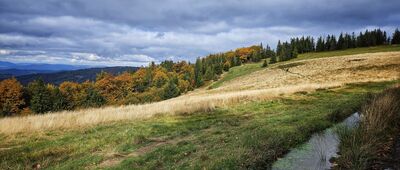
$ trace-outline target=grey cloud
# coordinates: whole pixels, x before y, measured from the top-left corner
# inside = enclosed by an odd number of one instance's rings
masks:
[[[100,65],[110,63],[114,65],[123,64],[144,64],[150,61],[161,61],[168,58],[193,60],[199,56],[263,42],[274,46],[279,39],[286,40],[291,36],[310,35],[316,36],[328,33],[339,33],[343,31],[358,31],[368,28],[380,27],[392,31],[400,22],[400,1],[394,0],[381,1],[375,0],[304,0],[300,1],[280,0],[273,0],[269,1],[259,0],[240,1],[236,0],[203,1],[191,0],[162,0],[158,1],[138,0],[120,0],[116,1],[102,0],[73,0],[65,1],[43,0],[39,1],[23,0],[0,0],[0,50],[2,56],[1,60],[16,61],[22,61],[24,55],[36,56],[28,60],[51,62],[87,63]],[[11,50],[18,51],[17,53],[5,53]]]

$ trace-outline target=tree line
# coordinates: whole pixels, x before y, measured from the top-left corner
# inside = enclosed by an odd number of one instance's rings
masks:
[[[328,35],[325,37],[321,36],[316,39],[316,42],[312,36],[292,38],[288,41],[281,43],[281,41],[278,42],[276,50],[277,56],[279,61],[285,61],[294,58],[299,54],[310,52],[335,51],[333,50],[343,50],[351,48],[367,47],[390,44],[400,44],[400,32],[397,28],[390,39],[386,32],[379,29],[375,29],[370,31],[368,30],[361,32],[357,35],[353,32],[352,34],[346,33],[341,33],[338,38],[334,35]],[[278,60],[274,59],[272,63],[276,62]]]
[[[7,79],[0,82],[0,116],[39,114],[50,112],[95,107],[100,107],[106,105],[114,105],[137,104],[159,101],[169,99],[180,95],[201,86],[210,81],[217,80],[224,71],[229,71],[230,68],[246,63],[264,61],[261,67],[267,67],[268,64],[289,60],[302,53],[338,50],[387,44],[400,44],[400,33],[398,29],[393,33],[392,38],[388,37],[385,31],[378,29],[371,31],[367,30],[357,36],[353,34],[341,34],[338,39],[333,35],[318,38],[316,43],[314,43],[314,38],[310,36],[306,37],[294,38],[284,42],[279,41],[276,50],[272,50],[267,44],[264,48],[263,44],[240,48],[223,53],[211,54],[205,57],[198,58],[194,64],[184,61],[175,62],[167,60],[157,64],[151,62],[148,67],[143,67],[134,72],[125,72],[119,75],[113,75],[106,72],[102,72],[96,76],[96,80],[79,83],[68,81],[62,83],[58,86],[51,84],[46,84],[43,80],[38,79],[24,86],[14,78]]]

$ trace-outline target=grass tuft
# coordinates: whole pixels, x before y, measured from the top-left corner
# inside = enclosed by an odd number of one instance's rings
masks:
[[[383,91],[383,93],[370,97],[361,109],[361,121],[359,125],[352,129],[344,127],[338,128],[337,131],[340,141],[340,157],[335,161],[339,164],[338,169],[365,169],[369,168],[376,169],[384,169],[391,160],[390,154],[395,142],[392,139],[398,135],[400,126],[399,122],[400,120],[400,86]]]

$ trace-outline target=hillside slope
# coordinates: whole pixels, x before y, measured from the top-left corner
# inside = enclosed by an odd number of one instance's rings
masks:
[[[221,87],[209,90],[199,89],[182,96],[168,100],[149,104],[114,107],[108,107],[96,109],[87,109],[70,112],[66,111],[58,113],[38,116],[16,117],[0,119],[0,132],[5,133],[12,133],[26,131],[36,131],[49,129],[66,128],[72,128],[119,120],[144,119],[160,114],[168,114],[191,113],[196,111],[211,110],[217,107],[230,105],[246,100],[273,98],[285,94],[289,94],[301,91],[309,91],[321,88],[339,87],[347,83],[387,81],[400,79],[400,52],[388,52],[386,53],[376,53],[314,59],[303,61],[288,62],[283,64],[277,64],[270,67],[224,83]]]
[[[330,57],[288,62],[289,63],[280,63],[268,68],[243,76],[237,78],[231,81],[226,82],[215,91],[230,91],[245,90],[264,89],[296,85],[313,84],[347,83],[356,82],[375,81],[381,79],[385,80],[390,77],[395,78],[399,76],[400,70],[399,52],[388,52],[384,53],[379,53],[361,54],[345,56]]]

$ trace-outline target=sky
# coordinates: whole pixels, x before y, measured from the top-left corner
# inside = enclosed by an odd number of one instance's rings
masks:
[[[400,26],[400,0],[245,0],[107,0],[0,0],[0,61],[7,61],[17,63],[40,63],[107,66],[141,66],[153,61],[157,63],[164,60],[184,60],[193,61],[198,57],[205,56],[212,53],[222,52],[245,46],[263,43],[275,47],[278,40],[287,40],[291,37],[306,35],[316,36],[346,32],[357,32],[367,29],[381,28],[391,33],[395,28]]]

